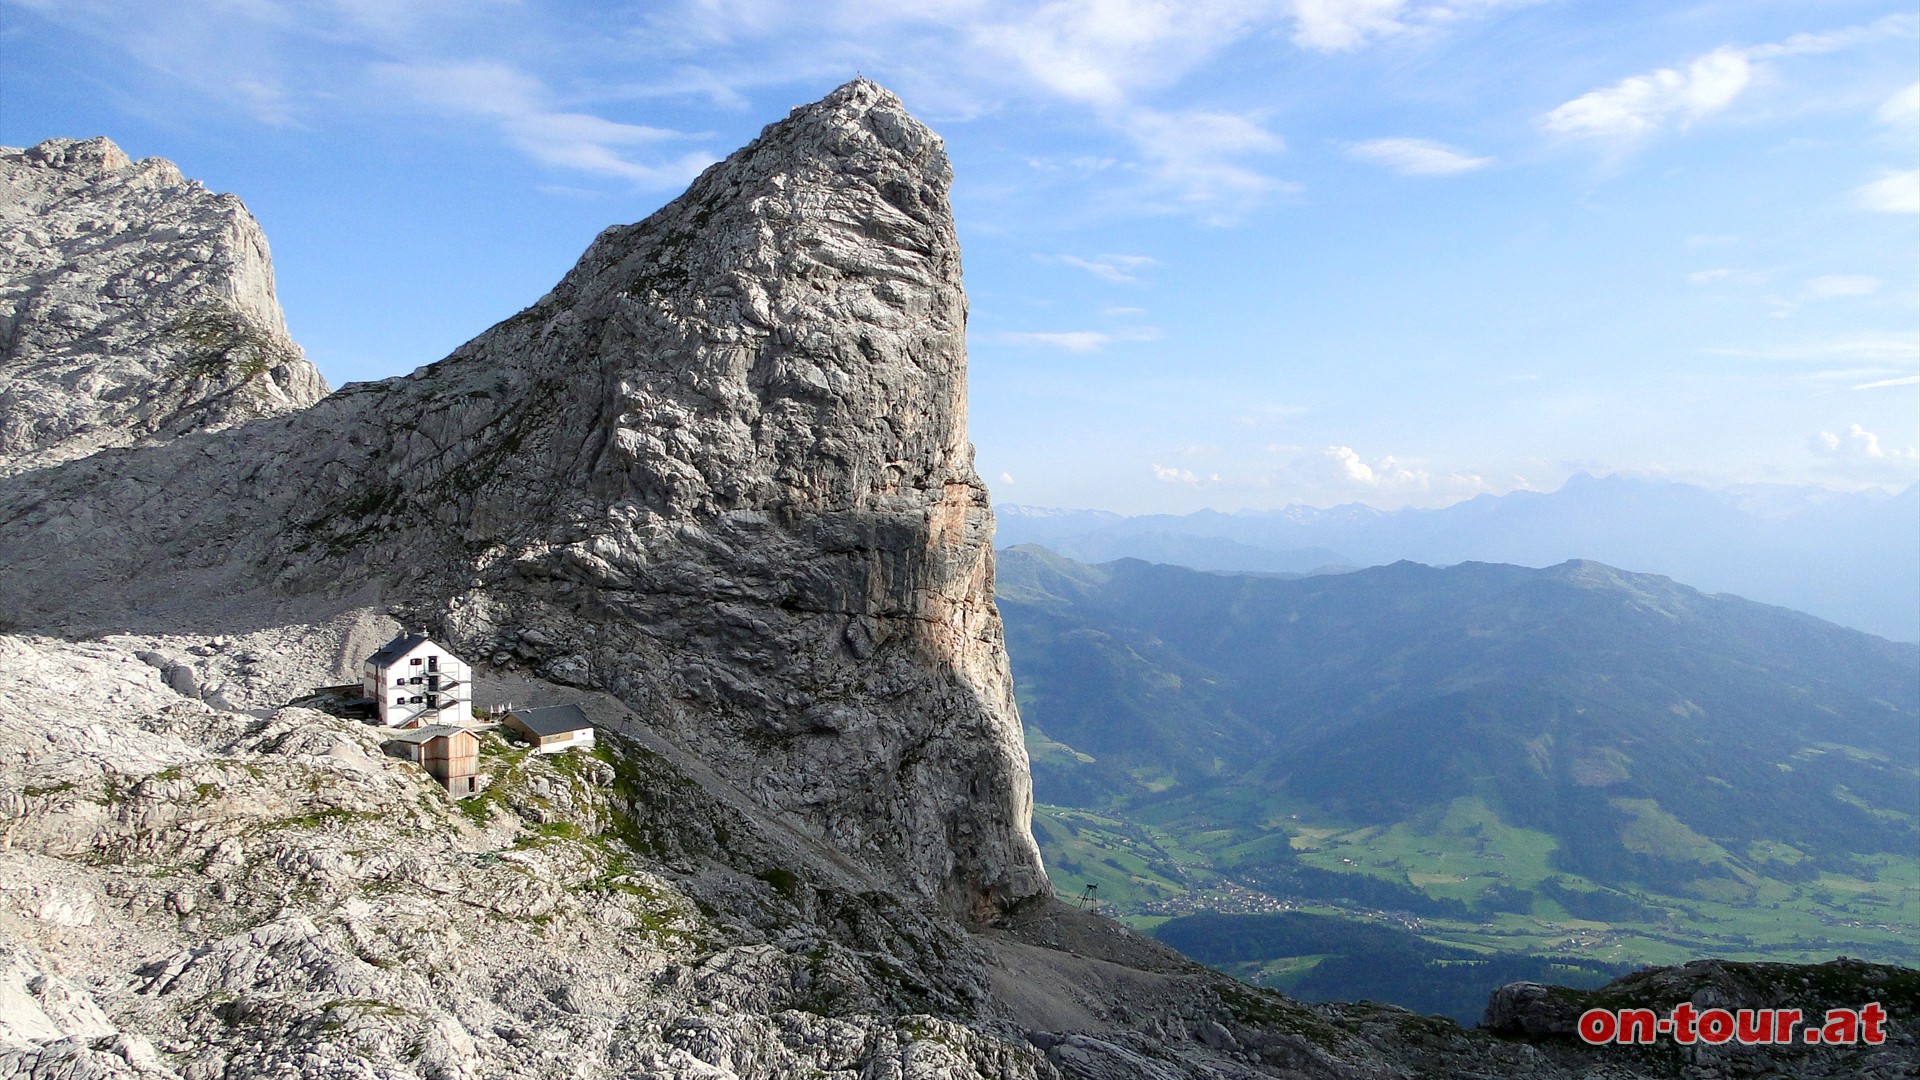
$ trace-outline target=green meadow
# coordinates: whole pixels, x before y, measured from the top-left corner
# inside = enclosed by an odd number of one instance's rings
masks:
[[[1121,919],[1148,931],[1171,916],[1201,910],[1235,913],[1297,910],[1361,921],[1409,925],[1422,940],[1487,953],[1577,956],[1613,964],[1669,964],[1705,956],[1750,960],[1826,960],[1839,954],[1904,964],[1920,964],[1920,859],[1886,853],[1856,857],[1849,873],[1821,870],[1792,881],[1760,875],[1750,867],[1784,865],[1778,856],[1736,861],[1735,873],[1684,893],[1609,887],[1553,869],[1556,841],[1545,833],[1507,825],[1479,798],[1466,797],[1423,819],[1355,828],[1269,807],[1263,821],[1210,824],[1186,808],[1166,804],[1123,815],[1037,804],[1033,828],[1059,895],[1073,900],[1093,883],[1100,902]],[[1461,908],[1413,913],[1392,903],[1361,903],[1319,873],[1302,880],[1285,872],[1294,867],[1378,882],[1411,907],[1413,895]],[[1248,969],[1260,981],[1280,986],[1316,961],[1310,956],[1279,956]],[[1693,845],[1691,838],[1660,830],[1657,808],[1648,808],[1631,827],[1651,820],[1653,841]],[[1710,857],[1734,860],[1714,846]]]

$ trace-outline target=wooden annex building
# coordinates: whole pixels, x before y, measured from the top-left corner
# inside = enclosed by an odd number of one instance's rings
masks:
[[[429,725],[400,731],[385,744],[389,752],[420,765],[456,798],[477,793],[480,788],[478,765],[479,751],[479,735],[471,729],[446,725]]]

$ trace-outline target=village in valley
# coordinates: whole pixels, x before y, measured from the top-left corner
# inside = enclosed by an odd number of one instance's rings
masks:
[[[419,632],[402,632],[364,660],[361,683],[319,688],[338,702],[343,712],[373,721],[394,733],[382,746],[388,754],[418,764],[456,799],[482,792],[488,780],[480,771],[481,734],[492,731],[544,755],[594,748],[595,728],[580,705],[572,703],[527,707],[504,703],[476,709],[471,667],[452,652]]]

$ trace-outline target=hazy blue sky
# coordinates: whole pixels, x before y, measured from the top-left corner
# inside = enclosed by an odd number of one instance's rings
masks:
[[[1770,0],[1577,2],[1506,0],[1153,0],[559,3],[534,0],[236,0],[166,3],[0,0],[0,144],[108,134],[135,156],[164,155],[215,189],[239,192],[268,230],[291,329],[333,383],[399,374],[436,358],[544,293],[603,225],[640,219],[769,122],[860,72],[887,84],[948,140],[971,305],[972,427],[981,469],[1001,501],[1138,511],[1344,503],[1437,505],[1483,491],[1555,487],[1573,469],[1651,473],[1704,482],[1770,481],[1902,487],[1920,477],[1920,20],[1914,3]]]

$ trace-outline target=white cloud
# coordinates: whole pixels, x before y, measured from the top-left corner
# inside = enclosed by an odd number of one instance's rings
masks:
[[[915,72],[923,80],[970,88],[970,94],[991,96],[994,81],[1016,81],[1010,92],[1038,92],[1089,107],[1100,123],[1128,139],[1136,147],[1141,185],[1115,192],[1111,200],[1137,212],[1187,212],[1217,224],[1229,223],[1265,199],[1298,189],[1249,160],[1283,150],[1283,141],[1256,115],[1217,110],[1172,110],[1150,106],[1148,94],[1175,83],[1226,49],[1287,27],[1302,48],[1328,52],[1356,48],[1385,35],[1452,22],[1521,0],[1059,0],[1037,4],[995,0],[953,0],[913,6],[860,0],[805,10],[806,21],[835,20],[858,27],[877,52],[899,45],[887,32],[911,26],[937,29],[939,38],[909,52],[940,58]],[[702,0],[707,6],[730,7],[744,0]]]
[[[1296,24],[1294,41],[1303,47],[1324,51],[1339,51],[1355,48],[1372,38],[1399,32],[1406,28],[1399,16],[1407,5],[1405,0],[1296,0],[1293,5]]]
[[[1117,106],[1128,103],[1137,89],[1169,83],[1227,46],[1290,23],[1294,44],[1315,51],[1345,51],[1419,27],[1437,25],[1524,0],[1443,0],[1423,3],[1410,0],[1057,0],[1042,4],[996,3],[986,0],[954,0],[930,5],[900,5],[889,2],[842,5],[843,10],[856,10],[871,23],[922,21],[944,25],[964,40],[1015,62],[1032,80],[1062,96],[1098,105]]]
[[[1054,0],[1035,4],[1001,0],[941,0],[913,5],[867,0],[783,6],[755,0],[684,0],[656,20],[701,26],[736,52],[769,47],[791,55],[787,66],[862,68],[885,79],[901,81],[917,102],[937,102],[934,112],[977,116],[1020,96],[1065,102],[1087,109],[1095,125],[1132,143],[1130,155],[1096,155],[1069,163],[1036,157],[1035,169],[1098,172],[1109,184],[1101,201],[1132,213],[1190,212],[1210,221],[1229,221],[1260,201],[1289,187],[1247,159],[1282,149],[1282,141],[1255,116],[1217,110],[1169,110],[1152,106],[1151,99],[1236,43],[1274,33],[1293,19],[1289,0]],[[763,79],[757,70],[739,79]]]
[[[624,178],[645,186],[662,187],[684,185],[715,159],[710,155],[696,152],[679,154],[658,162],[639,162],[624,150],[633,147],[650,146],[685,137],[677,131],[611,121],[591,114],[559,110],[548,105],[552,95],[540,81],[512,67],[494,62],[473,62],[412,65],[386,64],[375,67],[376,76],[404,89],[420,101],[450,113],[485,118],[495,123],[512,146],[544,165]]]
[[[1091,352],[1099,349],[1115,340],[1111,335],[1097,331],[1058,331],[1054,332],[1016,332],[1003,335],[1004,340],[1018,344],[1031,344],[1047,346],[1075,352]]]
[[[1269,195],[1296,188],[1245,165],[1239,160],[1250,154],[1274,153],[1284,149],[1284,141],[1251,117],[1231,113],[1202,111],[1162,111],[1143,107],[1131,109],[1119,124],[1146,160],[1149,182],[1142,205],[1151,205],[1154,200],[1171,200],[1173,207],[1198,211],[1210,222],[1225,223]]]
[[[1003,471],[1000,475],[1001,482],[1010,486],[1016,485],[1015,479],[1010,472]]]
[[[509,52],[521,39],[553,31],[533,25],[515,0],[335,0],[324,3],[293,3],[286,0],[235,0],[197,4],[124,4],[104,0],[28,1],[41,16],[119,48],[142,65],[223,106],[241,109],[267,125],[298,127],[325,113],[347,110],[385,111],[418,103],[445,113],[487,118],[513,148],[550,167],[625,178],[650,187],[682,184],[714,159],[701,153],[666,152],[663,158],[641,157],[632,150],[679,134],[564,107],[540,80],[496,59],[456,59],[470,42],[480,53]]]
[[[1283,140],[1263,127],[1255,118],[1231,113],[1200,111],[1167,112],[1138,108],[1127,117],[1127,134],[1155,156],[1170,158],[1219,157],[1249,153],[1284,150]]]
[[[1475,170],[1492,163],[1492,157],[1478,157],[1442,143],[1416,138],[1382,138],[1347,145],[1348,156],[1382,165],[1406,175],[1448,175]]]
[[[1865,275],[1824,275],[1808,279],[1805,283],[1805,293],[1809,298],[1819,299],[1866,296],[1878,291],[1882,284],[1879,278]]]
[[[1808,380],[1819,382],[1849,382],[1858,383],[1863,379],[1883,381],[1897,369],[1881,366],[1861,366],[1833,369],[1825,369],[1806,372],[1798,377]]]
[[[1728,107],[1752,79],[1752,68],[1743,51],[1725,46],[1695,59],[1684,69],[1666,68],[1626,78],[1613,86],[1591,92],[1558,106],[1541,120],[1550,133],[1564,136],[1626,141],[1642,138],[1672,125],[1684,127]]]
[[[1336,446],[1328,448],[1324,453],[1329,464],[1347,481],[1366,486],[1377,486],[1385,482],[1424,482],[1424,474],[1399,464],[1390,456],[1383,459],[1378,469],[1365,463],[1353,448]]]
[[[1207,483],[1218,483],[1222,478],[1217,472],[1203,476],[1190,470],[1165,466],[1155,463],[1151,465],[1152,472],[1156,480],[1167,483],[1176,483],[1195,486]]]
[[[396,85],[411,94],[434,89],[404,74],[498,68],[544,81],[512,114],[438,92],[432,104],[445,112],[487,117],[509,146],[553,167],[667,187],[693,175],[705,157],[649,145],[650,129],[604,116],[602,101],[700,97],[723,107],[744,108],[753,91],[803,82],[819,85],[858,69],[897,84],[924,110],[939,117],[983,115],[1021,97],[1084,108],[1092,125],[1131,143],[1130,153],[1092,155],[1108,166],[1097,201],[1128,213],[1188,213],[1212,223],[1229,223],[1262,201],[1296,189],[1257,161],[1284,146],[1261,116],[1225,110],[1168,108],[1154,97],[1237,45],[1291,35],[1304,49],[1354,49],[1386,35],[1430,29],[1524,0],[930,0],[831,0],[803,5],[763,0],[659,0],[606,14],[505,0],[224,0],[203,4],[127,4],[117,0],[0,0],[27,8],[130,55],[142,65],[273,124],[298,124],[332,111],[390,109]],[[613,61],[639,77],[604,75]]]
[[[1905,386],[1920,385],[1920,375],[1911,375],[1867,382],[1852,386],[1851,390],[1869,390]]]
[[[1060,349],[1073,352],[1092,352],[1118,342],[1153,340],[1158,337],[1157,331],[1147,330],[1122,333],[1084,330],[1080,331],[1012,332],[999,335],[1000,339],[1009,343],[1035,345]]]
[[[936,10],[931,20],[946,24],[983,49],[1014,61],[1031,80],[1060,97],[1114,108],[1126,104],[1137,89],[1169,82],[1271,17],[1271,4],[1244,0],[1200,0],[1188,4],[1166,0],[1057,0],[1036,6],[953,3]],[[898,17],[911,19],[916,14],[902,10]]]
[[[1378,39],[1451,22],[1497,7],[1515,3],[1528,3],[1534,0],[1457,0],[1435,3],[1411,3],[1407,0],[1293,0],[1288,4],[1294,19],[1293,41],[1301,47],[1326,52],[1349,51]]]
[[[1136,283],[1140,280],[1133,272],[1154,264],[1155,260],[1146,256],[1111,254],[1105,254],[1091,259],[1068,255],[1036,256],[1039,261],[1067,265],[1084,270],[1103,280],[1115,283]]]
[[[1827,54],[1858,46],[1882,38],[1894,36],[1912,36],[1920,22],[1910,15],[1894,15],[1881,18],[1872,23],[1823,32],[1795,34],[1781,42],[1757,46],[1747,51],[1755,59]]]
[[[1726,279],[1735,275],[1736,271],[1729,268],[1717,268],[1688,274],[1688,280],[1694,284],[1707,284]]]
[[[1879,178],[1854,190],[1853,195],[1856,205],[1868,211],[1903,214],[1920,213],[1920,170],[1888,171]]]
[[[1821,431],[1810,438],[1808,444],[1813,453],[1829,462],[1834,470],[1864,477],[1889,477],[1910,478],[1920,466],[1920,448],[1908,447],[1903,449],[1883,447],[1877,435],[1856,423],[1849,426],[1844,433]]]
[[[1272,445],[1269,449],[1290,458],[1269,479],[1269,486],[1279,489],[1287,500],[1324,505],[1360,500],[1374,506],[1441,505],[1493,489],[1488,480],[1475,472],[1452,470],[1434,470],[1420,462],[1387,455],[1369,460],[1351,447],[1335,445],[1316,450],[1286,445]]]
[[[278,127],[298,124],[299,95],[288,88],[280,39],[291,17],[274,4],[258,4],[226,9],[188,5],[121,4],[108,0],[13,0],[9,6],[22,7],[69,30],[108,42],[142,65],[205,97],[219,107],[236,109],[265,124]]]
[[[1920,125],[1920,82],[1916,82],[1887,99],[1876,111],[1876,119],[1880,122],[1908,134],[1912,133],[1916,125]]]
[[[1910,16],[1889,16],[1870,24],[1821,33],[1800,33],[1783,41],[1745,48],[1726,45],[1694,58],[1683,67],[1665,68],[1627,78],[1564,103],[1543,116],[1540,123],[1550,134],[1629,144],[1670,128],[1684,129],[1728,108],[1754,81],[1763,61],[1779,58],[1831,53],[1890,36],[1912,36],[1917,24]]]
[[[296,123],[296,105],[286,87],[273,79],[235,78],[230,87],[232,96],[259,119],[272,126],[287,126]]]
[[[1920,358],[1920,333],[1882,332],[1864,332],[1826,340],[1745,348],[1731,347],[1708,348],[1702,351],[1712,355],[1762,360],[1802,361],[1846,359],[1866,361],[1881,360],[1907,360]]]

